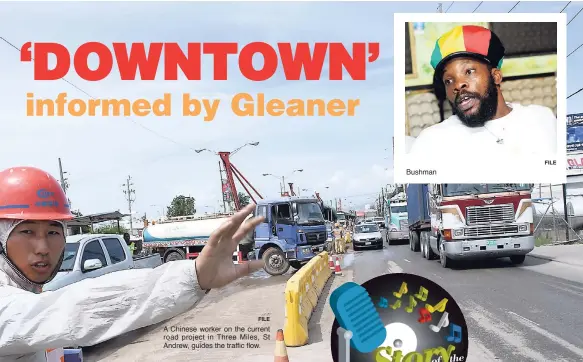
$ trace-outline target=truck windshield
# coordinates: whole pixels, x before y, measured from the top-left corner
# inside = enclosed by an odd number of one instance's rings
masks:
[[[296,221],[298,225],[323,224],[324,224],[324,218],[319,205],[314,202],[303,202],[305,203],[298,202],[296,207],[297,209]]]
[[[530,184],[443,184],[443,192],[444,196],[450,196],[471,195],[480,194],[495,193],[509,191],[527,191],[531,189],[532,185]]]
[[[356,226],[355,231],[355,233],[359,234],[360,233],[369,233],[378,232],[379,230],[378,226],[375,224],[372,224],[368,225],[364,225]]]
[[[80,243],[66,243],[64,253],[64,257],[60,267],[59,271],[72,271],[74,267],[75,262],[77,253],[79,248]]]
[[[344,221],[345,219],[345,215],[341,213],[337,213],[337,220],[340,221]]]
[[[405,205],[400,205],[398,206],[392,206],[390,207],[391,213],[407,213],[407,206]]]

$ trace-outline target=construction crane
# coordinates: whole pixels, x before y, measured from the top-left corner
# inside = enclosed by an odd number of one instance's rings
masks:
[[[235,177],[254,203],[257,203],[256,199],[250,191],[249,188],[253,190],[259,199],[263,199],[263,197],[231,161],[230,157],[246,146],[257,146],[260,142],[252,142],[245,144],[230,152],[217,152],[207,149],[201,149],[194,151],[198,153],[205,151],[210,152],[220,157],[220,175],[222,188],[224,212],[227,213],[227,203],[230,209],[237,211],[241,210],[242,208],[235,182]]]

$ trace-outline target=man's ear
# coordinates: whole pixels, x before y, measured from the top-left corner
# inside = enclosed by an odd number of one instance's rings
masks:
[[[496,85],[501,85],[503,78],[503,76],[501,70],[497,68],[492,68],[491,73],[493,78]]]

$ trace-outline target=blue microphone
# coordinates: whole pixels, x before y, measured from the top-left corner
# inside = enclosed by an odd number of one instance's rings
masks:
[[[384,325],[366,289],[354,282],[347,282],[336,289],[330,296],[330,302],[331,308],[340,326],[346,330],[352,332],[351,344],[353,348],[362,353],[369,353],[373,351],[385,341],[387,333]]]

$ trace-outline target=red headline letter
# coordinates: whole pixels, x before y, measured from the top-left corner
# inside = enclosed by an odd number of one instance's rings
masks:
[[[227,64],[228,66],[227,58],[228,54],[237,54],[238,48],[237,43],[203,43],[203,54],[211,54],[214,56],[213,63],[214,75],[213,80],[227,80]]]
[[[123,43],[114,43],[113,46],[117,62],[120,75],[122,80],[136,80],[136,73],[139,67],[140,75],[140,80],[153,80],[155,79],[162,51],[164,47],[164,43],[151,43],[147,54],[146,52],[144,43],[132,43],[132,44],[128,55],[127,44]]]
[[[75,53],[74,58],[74,66],[77,73],[82,79],[89,81],[97,81],[102,80],[110,74],[113,66],[113,57],[109,48],[104,44],[97,42],[89,42],[80,46]],[[98,67],[94,70],[90,69],[88,65],[88,58],[91,53],[96,53],[98,57]]]
[[[179,67],[188,80],[201,80],[201,47],[200,43],[188,43],[188,55],[185,55],[178,43],[166,43],[164,50],[164,68],[165,80],[178,80],[178,69]]]
[[[302,71],[304,72],[306,80],[318,80],[320,79],[323,66],[326,56],[328,45],[327,43],[316,43],[315,45],[313,58],[312,56],[309,43],[298,43],[296,47],[295,56],[293,53],[291,43],[280,43],[278,46],[284,72],[287,80],[300,80]]]
[[[62,78],[67,75],[71,62],[69,53],[66,47],[57,43],[34,43],[34,80],[56,80]],[[53,69],[49,69],[48,64],[48,54],[54,54],[56,58],[56,64]]]
[[[276,52],[269,44],[262,42],[254,42],[246,45],[241,51],[239,55],[239,67],[243,76],[250,80],[257,81],[263,81],[269,79],[276,72],[278,64],[278,57]],[[257,70],[253,67],[253,56],[257,53],[262,53],[264,62],[262,69]]]

